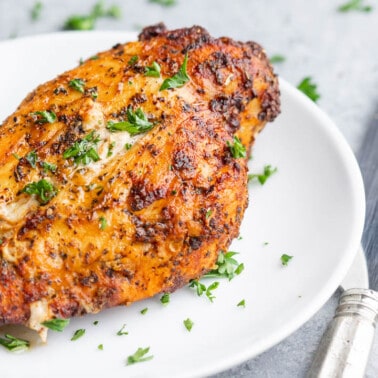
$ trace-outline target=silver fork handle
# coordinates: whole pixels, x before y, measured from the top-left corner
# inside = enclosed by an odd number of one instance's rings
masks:
[[[366,289],[351,289],[342,293],[334,318],[323,336],[308,374],[308,378],[363,378],[374,338],[375,328],[378,317],[378,292]]]

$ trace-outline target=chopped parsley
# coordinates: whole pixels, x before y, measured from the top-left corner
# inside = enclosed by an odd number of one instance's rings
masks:
[[[248,181],[252,181],[256,179],[258,180],[261,185],[264,185],[268,178],[277,172],[277,168],[272,168],[272,166],[270,165],[266,165],[265,167],[264,165],[263,173],[259,174],[248,174]]]
[[[145,69],[145,76],[154,77],[160,77],[160,73],[161,69],[159,64],[155,61],[152,64],[152,66],[147,66]]]
[[[364,4],[364,0],[351,0],[345,3],[346,4],[341,5],[337,8],[339,12],[343,12],[343,13],[351,11],[371,12],[373,8],[369,5]]]
[[[168,304],[170,301],[170,294],[168,293],[164,293],[160,299],[160,302],[164,305],[168,305]]]
[[[146,132],[153,127],[153,123],[149,122],[147,117],[141,108],[136,109],[134,112],[130,106],[127,110],[127,121],[122,121],[120,122],[108,121],[106,128],[112,132],[123,131],[127,131],[131,136]]]
[[[57,119],[57,118],[56,114],[52,111],[35,111],[37,112],[32,112],[31,114],[34,118],[35,122],[40,124],[49,123],[54,123]]]
[[[105,229],[107,226],[107,221],[105,217],[101,216],[99,219],[99,227],[101,230],[105,230]]]
[[[212,270],[205,274],[204,277],[224,277],[230,280],[241,273],[244,269],[244,263],[239,264],[237,260],[233,257],[239,253],[230,251],[225,253],[222,250],[219,254],[217,261],[215,269]]]
[[[237,136],[234,136],[233,139],[233,143],[232,143],[229,141],[227,141],[227,145],[230,151],[233,158],[242,158],[246,157],[246,149]]]
[[[94,162],[101,160],[95,148],[95,147],[100,140],[98,136],[94,134],[94,131],[90,132],[84,139],[76,141],[72,146],[65,150],[63,154],[63,158],[66,159],[73,158],[76,165],[80,164],[87,165],[93,161]]]
[[[184,58],[183,64],[181,66],[178,72],[178,73],[171,77],[164,80],[159,90],[161,91],[167,89],[178,88],[184,86],[186,83],[190,81],[190,78],[187,73],[187,67],[188,55],[186,54]]]
[[[103,344],[99,344],[97,348],[99,350],[103,350]]]
[[[27,350],[28,349],[30,345],[29,341],[23,339],[17,338],[9,334],[4,334],[4,338],[0,338],[0,344],[10,351],[14,352]]]
[[[114,5],[107,9],[105,8],[104,1],[100,1],[94,5],[90,14],[86,15],[74,15],[68,18],[65,23],[64,29],[69,30],[90,30],[94,29],[96,20],[99,18],[107,17],[116,18],[121,18],[121,9],[117,6]]]
[[[211,284],[207,287],[204,284],[197,280],[191,280],[189,286],[191,288],[195,288],[198,296],[202,296],[205,292],[206,297],[212,302],[215,297],[213,294],[213,290],[214,290],[219,286],[219,282],[216,281]]]
[[[21,158],[17,153],[13,153],[12,155],[15,159],[20,160]]]
[[[138,62],[139,58],[137,55],[134,55],[129,59],[128,64],[129,65],[133,66],[134,65]]]
[[[143,309],[139,312],[143,315],[145,315],[147,313],[148,309],[147,307]]]
[[[21,193],[26,193],[30,195],[35,195],[39,198],[38,199],[41,204],[47,204],[52,198],[56,196],[58,192],[57,190],[53,185],[53,184],[48,181],[44,179],[42,179],[37,182],[33,182],[26,185],[21,191]]]
[[[94,324],[95,326],[99,324],[99,321],[97,320],[93,322],[93,326]]]
[[[280,260],[281,258],[281,262],[283,266],[287,266],[289,262],[289,261],[294,257],[286,254],[282,254]]]
[[[53,319],[42,322],[41,324],[46,327],[54,331],[62,332],[66,326],[68,326],[70,319],[65,319],[55,318],[57,319]]]
[[[44,162],[40,162],[41,167],[42,167],[44,172],[46,173],[48,171],[55,172],[57,168],[58,167],[54,164],[43,161]]]
[[[116,141],[114,141],[110,143],[108,148],[107,157],[109,157],[113,155],[113,150],[114,148],[116,143],[114,142]]]
[[[30,15],[32,20],[35,21],[39,19],[41,15],[41,13],[43,6],[42,2],[38,1],[36,2],[35,2],[31,10],[31,11]]]
[[[188,318],[184,320],[183,323],[186,329],[190,332],[194,324],[192,320]]]
[[[80,338],[85,334],[86,330],[84,329],[79,329],[77,330],[76,330],[71,338],[71,341],[74,341]]]
[[[306,77],[298,84],[297,88],[313,101],[316,102],[320,97],[320,95],[317,91],[317,86],[316,84],[312,82],[312,78],[310,77]]]
[[[125,147],[126,151],[127,150],[131,149],[132,145],[133,144],[127,143],[126,143],[124,147]]]
[[[123,325],[120,330],[118,330],[116,334],[119,336],[126,335],[128,335],[128,333],[129,332],[125,331],[126,324],[123,324]]]
[[[77,91],[81,93],[84,93],[85,86],[85,82],[81,79],[77,78],[77,79],[70,80],[68,84],[69,86],[70,87]]]
[[[210,207],[209,210],[208,208],[205,215],[206,219],[209,219],[213,213],[213,211]]]
[[[150,3],[155,3],[160,5],[165,6],[167,7],[172,6],[177,4],[177,0],[149,0]]]
[[[245,301],[243,298],[237,305],[237,307],[245,307],[246,303],[245,305]]]
[[[272,64],[279,63],[281,63],[285,61],[286,60],[285,56],[278,54],[271,56],[270,59],[269,59]]]
[[[32,168],[36,168],[36,164],[38,160],[38,158],[37,154],[35,150],[34,150],[30,152],[24,158],[28,161]]]
[[[136,352],[132,355],[128,356],[127,361],[127,365],[131,365],[136,363],[143,362],[147,361],[152,359],[153,357],[152,355],[148,356],[145,357],[145,355],[149,353],[150,348],[148,347],[144,348],[138,348]]]

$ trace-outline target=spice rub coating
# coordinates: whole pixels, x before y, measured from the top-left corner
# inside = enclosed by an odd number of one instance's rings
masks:
[[[4,121],[0,129],[0,324],[23,324],[44,333],[43,321],[97,312],[108,307],[129,303],[161,293],[174,291],[213,268],[220,250],[226,251],[233,238],[237,236],[248,200],[247,185],[247,158],[234,158],[229,147],[236,135],[248,151],[257,133],[278,115],[280,106],[278,82],[262,48],[254,42],[240,43],[227,38],[213,38],[201,27],[168,31],[162,23],[142,30],[138,41],[117,45],[88,59],[79,66],[38,87],[28,95],[15,112]],[[131,122],[131,116],[136,114],[149,125],[149,130],[131,136],[127,131],[112,130],[109,125]],[[186,56],[189,81],[178,88],[160,90],[163,80],[177,74]],[[160,75],[146,76],[147,67],[152,67],[155,61],[160,68]]]

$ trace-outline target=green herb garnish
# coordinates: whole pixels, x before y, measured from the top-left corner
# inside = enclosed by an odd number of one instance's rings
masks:
[[[145,68],[145,76],[154,77],[160,77],[160,73],[161,69],[159,64],[155,61],[152,64],[152,66],[149,66]]]
[[[281,262],[283,266],[287,266],[289,262],[289,261],[294,257],[286,254],[282,254],[280,260],[281,258]]]
[[[108,121],[106,128],[112,132],[123,131],[127,131],[131,136],[146,132],[153,127],[153,123],[149,122],[147,116],[140,107],[134,112],[130,106],[127,110],[127,115],[128,121],[122,121],[120,122]]]
[[[181,66],[178,72],[178,73],[171,77],[164,80],[159,90],[161,91],[167,89],[178,88],[184,86],[186,83],[190,81],[190,78],[187,73],[187,67],[188,55],[186,54],[184,58],[183,64]]]
[[[40,162],[41,167],[42,167],[44,172],[46,173],[48,171],[55,172],[57,168],[58,167],[54,164],[46,162]]]
[[[21,193],[26,193],[30,195],[35,195],[39,198],[38,199],[41,204],[47,204],[52,198],[56,196],[58,192],[57,190],[53,185],[53,184],[48,181],[44,179],[42,179],[37,182],[33,182],[29,184],[26,185],[21,191]]]
[[[132,146],[132,144],[128,143],[126,143],[124,147],[125,147],[126,150],[129,150]]]
[[[110,143],[108,148],[107,157],[109,157],[113,155],[113,150],[114,148],[116,143],[114,141]]]
[[[117,335],[120,336],[124,335],[128,335],[128,333],[129,332],[125,331],[126,324],[123,324],[123,325],[119,331],[117,331]]]
[[[65,150],[63,154],[63,158],[66,159],[73,158],[76,165],[80,164],[87,165],[93,161],[94,162],[101,160],[95,148],[95,147],[100,140],[99,137],[94,134],[94,131],[90,132],[84,139],[76,141],[72,146]]]
[[[54,331],[62,332],[63,331],[65,327],[67,327],[70,321],[70,319],[63,319],[55,318],[57,319],[53,319],[45,321],[42,323],[41,324],[46,327]]]
[[[35,150],[34,150],[30,152],[24,158],[28,161],[32,168],[36,168],[36,164],[38,160],[38,158],[37,154]]]
[[[78,339],[84,335],[86,331],[85,329],[79,329],[77,330],[76,330],[71,338],[71,341],[74,341]]]
[[[77,78],[77,79],[70,80],[68,84],[69,86],[70,87],[77,91],[81,93],[84,93],[85,86],[85,82],[81,79]]]
[[[168,304],[170,301],[170,294],[168,293],[164,293],[160,299],[160,302],[164,305],[168,305]]]
[[[97,320],[93,322],[93,325],[98,325],[99,321]]]
[[[222,250],[219,254],[217,261],[215,269],[212,270],[205,274],[204,277],[224,277],[230,280],[241,273],[244,269],[244,263],[239,264],[237,260],[233,257],[239,253],[230,251],[225,253]]]
[[[364,2],[364,0],[351,0],[346,3],[342,5],[341,5],[336,9],[340,12],[358,11],[365,12],[371,12],[373,8],[369,5],[365,5]]]
[[[150,3],[155,3],[160,5],[165,6],[167,7],[172,6],[177,4],[177,1],[175,0],[149,0]]]
[[[143,309],[139,312],[143,315],[145,315],[147,313],[148,309],[147,307]]]
[[[266,165],[263,170],[263,173],[259,174],[248,174],[248,181],[251,181],[257,179],[261,185],[264,185],[268,178],[278,171],[276,167],[274,168],[273,169],[271,165]]]
[[[132,355],[130,355],[127,359],[127,365],[131,365],[136,363],[143,362],[150,360],[154,357],[153,356],[149,356],[143,357],[149,352],[150,348],[148,347],[146,348],[138,348],[136,352]]]
[[[0,345],[4,346],[6,348],[10,351],[14,352],[26,350],[28,349],[30,345],[29,341],[23,339],[17,338],[9,334],[5,334],[4,337],[6,338],[0,338]]]
[[[97,348],[97,349],[102,350],[103,350],[103,344],[99,344]]]
[[[233,143],[227,141],[227,145],[230,151],[233,158],[242,158],[246,157],[246,149],[237,136],[234,136],[233,139]]]
[[[188,318],[187,319],[183,321],[183,323],[186,329],[190,332],[194,324],[192,320]]]
[[[312,101],[317,102],[317,101],[320,97],[320,95],[317,91],[317,86],[316,84],[312,82],[312,78],[310,77],[306,77],[298,84],[297,88],[312,100]]]
[[[219,282],[213,282],[210,286],[206,287],[207,286],[197,280],[191,280],[189,286],[191,288],[195,288],[198,296],[202,296],[204,292],[206,296],[212,303],[215,298],[215,297],[212,292],[214,290],[219,286]]]
[[[40,124],[49,123],[54,123],[57,119],[57,118],[56,114],[52,111],[38,111],[30,113],[35,117],[36,117],[35,122]]]
[[[279,63],[281,63],[285,61],[286,60],[285,56],[278,54],[271,56],[270,59],[269,59],[272,64]]]
[[[245,301],[243,298],[237,305],[237,307],[245,307]]]
[[[38,1],[36,2],[35,2],[31,10],[31,14],[30,12],[31,18],[34,22],[35,21],[39,19],[41,15],[41,13],[43,6],[42,2]]]
[[[99,219],[99,226],[101,230],[105,230],[105,229],[107,226],[107,221],[105,217],[101,216]]]
[[[131,65],[132,66],[136,64],[139,59],[137,55],[133,55],[130,59],[129,58],[128,65]]]

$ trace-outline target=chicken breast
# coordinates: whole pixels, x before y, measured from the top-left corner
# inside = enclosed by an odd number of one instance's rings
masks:
[[[2,124],[0,132],[0,324],[23,324],[40,332],[44,331],[43,321],[97,312],[108,307],[129,303],[161,293],[174,291],[213,268],[220,251],[225,251],[238,232],[248,200],[247,185],[247,155],[256,134],[279,113],[279,93],[277,80],[262,48],[254,42],[240,43],[227,38],[214,39],[201,27],[168,31],[161,24],[143,29],[138,41],[117,45],[88,59],[79,66],[36,88]]]

